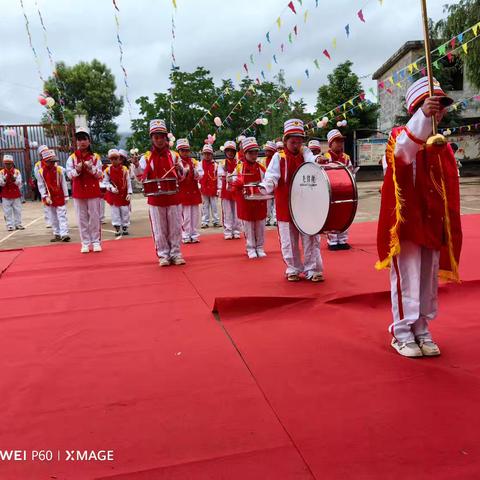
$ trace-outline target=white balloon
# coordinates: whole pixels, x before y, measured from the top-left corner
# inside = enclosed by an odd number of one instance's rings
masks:
[[[328,119],[329,121],[328,117],[323,117],[322,120],[325,124],[328,124]]]
[[[167,137],[171,140],[173,136],[173,135],[171,132],[167,134]]]
[[[338,121],[337,123],[337,127],[341,127],[343,125],[342,122],[343,121]]]
[[[220,127],[222,124],[222,119],[221,121],[220,117],[215,117],[214,120],[214,124],[218,127]]]
[[[221,147],[220,145],[220,150],[223,152],[225,148],[223,145]]]
[[[342,126],[347,126],[347,120],[343,120],[342,122]]]
[[[133,155],[135,154],[135,149],[133,148],[131,149],[130,150],[130,154]]]
[[[55,100],[51,97],[47,97],[46,100],[46,105],[51,108],[55,104]]]
[[[267,118],[263,118],[263,125],[268,125],[268,121],[269,122]]]
[[[30,141],[29,147],[33,149],[38,147],[38,142],[34,141],[32,141],[31,143]]]

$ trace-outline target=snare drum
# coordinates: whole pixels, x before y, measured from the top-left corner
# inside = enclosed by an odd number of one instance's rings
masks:
[[[358,196],[355,180],[351,173],[343,164],[336,162],[320,165],[316,163],[308,162],[300,165],[294,174],[290,190],[290,211],[293,222],[302,233],[309,235],[314,235],[320,233],[341,233],[348,229],[354,219],[357,210]]]
[[[168,177],[170,178],[152,179],[148,179],[143,182],[143,193],[145,197],[153,196],[168,195],[173,195],[179,192],[178,182],[176,177]]]
[[[249,184],[244,184],[243,189],[243,193],[245,200],[257,201],[273,199],[275,197],[272,195],[263,195],[260,191],[259,183],[247,183]]]

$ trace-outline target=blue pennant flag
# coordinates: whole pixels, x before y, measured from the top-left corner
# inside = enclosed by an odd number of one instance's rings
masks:
[[[273,55],[273,59],[276,64],[278,64],[276,57],[276,55]]]
[[[270,42],[271,44],[270,37],[270,33],[268,32],[267,31],[266,38],[269,44]]]
[[[345,27],[345,29],[347,37],[349,37],[350,32],[350,28],[348,23]]]

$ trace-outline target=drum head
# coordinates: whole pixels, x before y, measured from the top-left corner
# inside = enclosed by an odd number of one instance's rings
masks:
[[[311,235],[318,234],[322,229],[326,221],[329,211],[331,194],[329,180],[323,168],[317,164],[312,162],[307,162],[300,165],[294,174],[290,190],[290,212],[292,219],[298,230],[304,234]]]

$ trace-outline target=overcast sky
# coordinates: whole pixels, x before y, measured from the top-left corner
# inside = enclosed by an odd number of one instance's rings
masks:
[[[378,0],[318,0],[318,9],[315,0],[303,0],[303,6],[294,0],[298,15],[284,10],[288,0],[177,0],[175,53],[178,67],[189,71],[200,65],[209,69],[217,83],[224,78],[236,80],[237,72],[244,74],[242,65],[248,62],[252,78],[259,76],[262,68],[269,79],[281,68],[285,70],[287,82],[295,88],[294,98],[303,97],[311,109],[315,105],[317,88],[326,82],[326,77],[338,63],[350,58],[354,63],[354,71],[361,76],[370,74],[363,82],[366,90],[374,85],[371,74],[406,41],[422,39],[420,0],[383,0],[383,7]],[[122,73],[120,67],[112,0],[37,0],[48,31],[48,44],[56,61],[63,60],[69,65],[96,58],[108,65],[115,75],[119,94],[124,94]],[[120,32],[124,47],[124,61],[128,74],[134,117],[138,112],[133,99],[169,88],[168,76],[171,63],[171,17],[173,8],[171,0],[116,0],[120,10]],[[0,124],[35,122],[40,120],[43,109],[36,99],[43,89],[29,44],[19,0],[1,0],[0,33]],[[24,0],[34,46],[40,58],[42,75],[46,78],[51,72],[35,0]],[[429,0],[429,15],[436,20],[443,16],[442,6],[448,0]],[[121,132],[129,131],[129,117],[125,107],[122,115],[117,118]],[[287,34],[297,24],[298,36],[291,45]],[[356,14],[362,6],[366,23],[361,23]],[[278,29],[275,20],[282,12],[282,29]],[[331,53],[331,62],[321,52],[326,48]],[[350,38],[346,39],[345,24],[350,25]],[[270,30],[271,44],[266,43],[265,33]],[[321,69],[317,70],[312,62],[319,58]],[[250,53],[254,53],[255,66],[249,63]],[[262,42],[262,53],[258,55],[257,44]],[[285,53],[280,53],[280,43],[285,43]],[[269,74],[266,66],[270,60],[273,67]],[[276,50],[278,66],[271,59]],[[303,19],[305,10],[309,11],[306,24]],[[336,49],[331,45],[334,37],[337,41]],[[304,74],[307,67],[310,74],[309,80]]]

